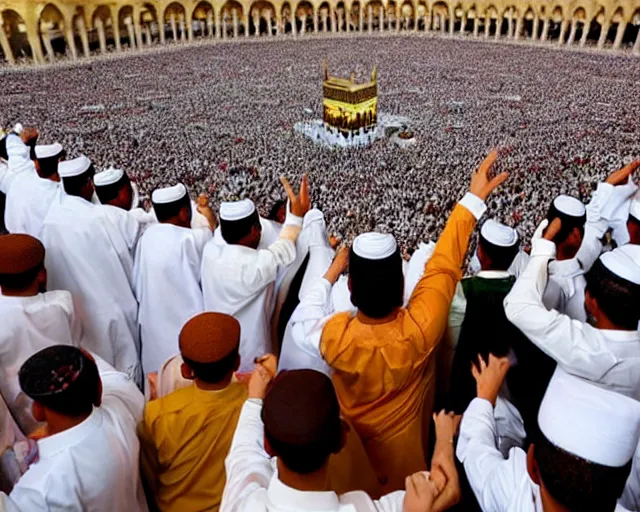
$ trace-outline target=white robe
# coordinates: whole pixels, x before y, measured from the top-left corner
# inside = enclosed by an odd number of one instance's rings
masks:
[[[16,485],[10,495],[0,494],[0,510],[4,504],[8,511],[20,510],[26,512],[47,510],[53,512],[89,510],[93,512],[110,511],[145,512],[147,508],[139,474],[139,455],[140,447],[136,432],[137,425],[143,418],[144,398],[133,382],[125,375],[116,371],[97,358],[103,389],[101,406],[94,409],[90,416],[80,424],[70,429],[38,441],[39,461],[33,464]]]
[[[139,337],[137,321],[138,305],[132,289],[133,254],[141,226],[124,211],[113,206],[94,205],[76,196],[61,195],[59,200],[54,201],[44,222],[40,237],[46,249],[45,265],[48,272],[49,290],[69,290],[73,296],[75,309],[82,323],[84,331],[82,346],[96,353],[117,369],[139,379]]]
[[[30,434],[40,426],[34,419],[31,412],[31,401],[21,390],[18,379],[18,373],[23,363],[36,352],[50,346],[60,344],[77,346],[81,335],[81,328],[74,311],[71,293],[64,291],[53,291],[31,297],[12,297],[0,296],[0,380],[0,392],[4,398],[15,420],[26,435]]]
[[[30,149],[17,134],[8,134],[6,141],[6,148],[8,156],[8,170],[13,173],[28,172],[35,173],[35,165],[30,156]]]
[[[142,354],[142,364],[144,373],[156,372],[167,359],[179,352],[178,341],[179,334],[185,322],[205,309],[200,284],[200,279],[202,256],[205,244],[212,238],[210,229],[190,229],[168,224],[153,224],[146,229],[137,246],[134,269],[134,287],[140,306],[138,319],[140,327]]]
[[[547,310],[542,301],[542,295],[547,283],[547,263],[555,255],[555,244],[546,240],[534,240],[530,262],[505,299],[505,312],[508,320],[521,330],[528,339],[553,359],[567,372],[596,384],[636,399],[640,399],[640,332],[634,331],[602,330],[564,315],[555,310]]]
[[[527,469],[527,453],[520,448],[511,448],[506,460],[494,444],[497,434],[492,404],[486,400],[477,397],[469,405],[462,418],[456,455],[463,464],[470,485],[483,511],[490,512],[543,512],[540,489],[529,477]],[[626,510],[619,503],[614,512],[622,512]]]
[[[11,233],[20,233],[30,235],[34,237],[38,236],[45,218],[54,201],[63,191],[60,183],[38,177],[35,173],[24,172],[15,176],[8,188],[5,209],[5,223],[7,230]]]
[[[331,491],[323,492],[299,491],[285,485],[278,479],[273,462],[264,449],[264,428],[260,417],[262,402],[249,399],[243,406],[230,450],[225,462],[227,480],[220,507],[220,512],[302,512],[399,512],[403,511],[404,491],[398,491],[387,495],[375,501],[362,491],[349,492],[340,496]]]
[[[296,256],[296,247],[294,242],[285,238],[279,238],[267,249],[256,250],[243,246],[222,244],[214,238],[205,247],[202,264],[202,283],[205,310],[225,313],[236,317],[241,325],[241,337],[240,350],[241,362],[240,371],[244,372],[253,370],[254,359],[272,351],[271,328],[271,321],[275,305],[276,281],[280,271],[293,262]],[[296,219],[298,230],[303,219]]]

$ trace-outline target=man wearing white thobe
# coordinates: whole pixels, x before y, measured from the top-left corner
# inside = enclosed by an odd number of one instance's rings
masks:
[[[38,137],[38,132],[33,128],[24,128],[20,134],[14,133],[8,134],[6,138],[6,149],[8,157],[8,169],[10,173],[30,172],[35,174],[35,166],[31,158],[31,149]]]
[[[5,226],[10,233],[22,233],[37,237],[51,205],[60,193],[61,189],[58,172],[58,162],[63,153],[63,148],[59,143],[43,146],[39,145],[35,147],[35,162],[37,173],[25,172],[13,174],[10,179],[4,179],[0,176],[0,190],[7,195],[5,211]]]
[[[45,511],[60,512],[73,510],[146,512],[147,508],[139,474],[139,443],[136,432],[137,425],[142,419],[145,399],[133,382],[124,374],[116,371],[102,360],[96,357],[102,388],[101,404],[93,409],[88,418],[71,428],[38,440],[39,460],[31,465],[15,486],[9,496],[0,493],[0,509],[25,512]]]
[[[200,285],[202,253],[205,245],[212,237],[211,228],[190,229],[191,204],[185,185],[179,184],[173,187],[158,189],[152,193],[152,200],[159,223],[149,225],[138,243],[134,268],[134,287],[140,306],[138,322],[140,326],[142,351],[142,366],[145,374],[157,372],[165,361],[179,352],[178,343],[179,334],[185,322],[205,309]]]
[[[133,257],[141,226],[122,210],[111,206],[93,205],[90,201],[93,191],[93,164],[83,156],[60,165],[59,171],[66,192],[53,203],[44,222],[40,237],[47,251],[45,264],[48,271],[50,290],[69,290],[74,298],[74,305],[83,326],[84,333],[81,345],[97,354],[118,369],[137,379],[140,378],[139,358],[138,305],[132,289]]]
[[[584,461],[585,465],[596,464],[610,468],[623,467],[631,458],[640,436],[640,405],[634,400],[593,385],[557,369],[552,379],[540,409],[538,421],[541,432],[551,444]],[[501,383],[487,385],[482,392],[479,379],[478,396],[470,404],[463,416],[456,453],[459,460],[463,463],[469,483],[482,509],[488,512],[545,512],[542,493],[545,492],[545,501],[556,500],[547,489],[541,490],[540,481],[536,482],[531,478],[541,479],[543,462],[537,461],[535,444],[529,448],[530,455],[540,467],[536,476],[528,470],[527,453],[520,448],[512,448],[506,459],[495,444],[497,428],[494,420],[493,403]],[[595,492],[603,493],[603,489],[584,489],[585,496]],[[476,378],[483,379],[488,367],[484,366]],[[554,481],[554,488],[562,487],[563,482]],[[619,503],[615,512],[624,512],[624,508]],[[488,365],[498,364],[499,360],[492,358]],[[493,397],[485,391],[494,389]]]
[[[533,343],[557,362],[559,366],[568,372],[633,398],[640,399],[640,334],[637,330],[638,319],[635,320],[635,328],[614,327],[610,319],[602,318],[611,327],[599,328],[573,319],[554,310],[547,310],[542,301],[542,295],[547,282],[547,264],[555,256],[555,245],[547,239],[534,239],[530,263],[505,299],[504,303],[506,316]],[[627,245],[599,257],[604,268],[628,283],[629,288],[638,287],[640,283],[640,246]]]
[[[252,200],[222,203],[220,209],[221,232],[227,244],[222,246],[213,240],[205,246],[202,264],[202,283],[205,310],[226,313],[238,319],[241,324],[240,371],[247,372],[253,368],[254,359],[272,351],[271,321],[275,305],[275,287],[279,272],[296,259],[296,241],[301,230],[304,215],[310,210],[306,175],[303,180],[299,197],[295,196],[288,183],[284,180],[291,207],[279,236],[268,249],[258,249],[261,236],[259,217]]]

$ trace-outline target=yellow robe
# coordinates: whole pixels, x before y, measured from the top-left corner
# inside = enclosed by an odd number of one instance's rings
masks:
[[[234,381],[227,388],[219,391],[208,391],[197,388],[195,384],[178,390],[164,397],[150,402],[146,405],[143,422],[139,426],[142,467],[149,486],[154,494],[158,507],[162,512],[173,511],[179,512],[218,511],[226,479],[224,462],[230,447],[241,409],[247,397],[246,386]]]
[[[349,420],[360,436],[384,492],[403,489],[405,476],[426,468],[424,444],[426,443],[436,384],[435,371],[436,348],[445,331],[450,305],[458,282],[462,276],[462,268],[470,237],[476,222],[474,215],[462,205],[456,205],[420,280],[415,289],[406,308],[399,309],[393,317],[382,322],[369,319],[359,313],[355,316],[349,313],[337,314],[328,321],[322,333],[320,348],[323,357],[333,369],[333,380],[343,413]]]

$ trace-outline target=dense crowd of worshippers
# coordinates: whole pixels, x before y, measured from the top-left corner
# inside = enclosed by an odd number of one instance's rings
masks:
[[[0,142],[0,191],[6,195],[4,218],[8,233],[0,236],[0,415],[2,439],[0,511],[151,510],[431,512],[449,509],[495,511],[640,511],[640,196],[634,180],[638,159],[599,182],[587,205],[568,193],[554,197],[532,238],[530,254],[514,229],[484,215],[493,192],[509,184],[509,173],[495,171],[501,154],[493,150],[467,178],[468,188],[458,199],[436,243],[422,244],[406,262],[393,234],[361,232],[349,247],[331,241],[323,213],[312,205],[315,185],[303,174],[299,184],[280,178],[287,200],[282,223],[261,218],[252,199],[222,202],[216,217],[205,194],[193,198],[183,182],[153,190],[150,210],[141,207],[137,189],[122,169],[97,169],[88,156],[67,159],[62,144],[38,144],[38,129],[20,126]],[[464,278],[462,270],[474,230],[480,229],[475,272]]]
[[[603,54],[564,52],[528,47],[406,37],[360,39],[268,41],[260,44],[230,44],[223,47],[197,46],[33,72],[22,71],[0,74],[0,124],[7,128],[19,121],[40,126],[43,143],[61,142],[72,157],[86,153],[99,168],[114,167],[124,169],[138,186],[144,202],[156,188],[182,182],[196,194],[209,193],[215,210],[222,201],[251,198],[264,217],[282,196],[279,175],[307,170],[314,183],[314,201],[325,214],[330,233],[349,242],[360,233],[371,230],[393,232],[402,250],[413,250],[423,241],[437,239],[452,208],[465,189],[467,170],[481,162],[487,148],[500,146],[503,150],[497,166],[512,173],[508,184],[491,197],[489,206],[498,221],[516,228],[527,244],[535,230],[540,205],[548,205],[559,193],[571,193],[586,202],[597,183],[638,153],[640,104],[634,83],[640,80],[640,61]],[[359,80],[368,79],[374,66],[378,66],[379,113],[407,117],[417,144],[408,151],[383,140],[371,147],[347,152],[318,147],[292,129],[295,123],[322,117],[322,60],[327,58],[331,73],[345,78],[355,71]]]

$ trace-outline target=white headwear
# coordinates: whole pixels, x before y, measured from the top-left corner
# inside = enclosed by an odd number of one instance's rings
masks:
[[[483,225],[481,229],[481,236],[491,244],[501,247],[513,247],[518,241],[518,235],[515,229],[500,223],[492,219],[488,219]]]
[[[558,368],[552,377],[539,410],[538,421],[542,433],[554,445],[585,460],[598,464],[611,467],[622,467],[633,457],[640,438],[640,402],[621,394],[605,389],[573,376]]]
[[[121,180],[124,175],[124,172],[125,171],[111,167],[99,173],[94,176],[94,183],[95,187],[112,185],[116,183]]]
[[[632,244],[627,244],[612,251],[604,253],[600,256],[600,260],[606,268],[618,276],[634,284],[640,285],[640,246]]]
[[[395,239],[392,235],[373,232],[367,232],[356,237],[353,243],[353,250],[356,255],[369,260],[379,260],[387,258],[394,254],[397,249],[397,244]]]
[[[554,199],[553,204],[558,211],[566,215],[573,217],[583,217],[586,213],[586,209],[584,204],[578,199],[574,197],[566,195],[560,195]]]
[[[221,203],[219,212],[221,220],[228,221],[236,221],[244,219],[248,217],[254,213],[256,209],[254,203],[249,199],[246,199],[238,201]]]
[[[629,214],[635,218],[636,220],[640,221],[640,195],[636,195],[631,202]]]
[[[152,203],[157,204],[165,204],[175,202],[183,198],[187,195],[187,191],[185,186],[181,183],[177,184],[177,185],[170,187],[156,189],[152,194]]]
[[[91,167],[91,162],[86,156],[82,155],[79,157],[71,160],[67,160],[60,162],[58,169],[58,173],[61,178],[69,178],[78,176],[84,173]]]
[[[20,123],[16,123],[13,129],[14,132],[19,135],[24,131],[23,125]]]
[[[37,159],[43,159],[55,157],[60,155],[63,151],[62,145],[56,142],[56,143],[48,145],[35,145],[35,154]]]

